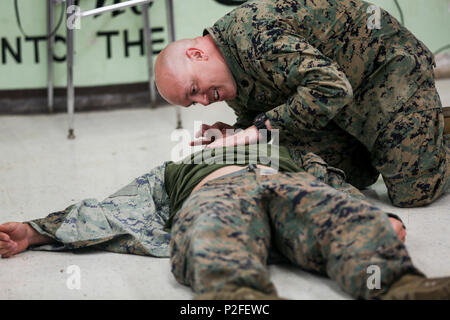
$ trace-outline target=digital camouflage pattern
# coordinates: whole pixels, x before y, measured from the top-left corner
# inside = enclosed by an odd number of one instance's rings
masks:
[[[388,291],[390,286],[404,274],[423,274],[414,267],[405,247],[396,235],[385,213],[367,202],[353,197],[328,186],[306,172],[286,173],[264,176],[249,172],[240,176],[211,180],[186,200],[174,220],[170,247],[172,272],[179,282],[189,286],[198,294],[242,287],[249,287],[269,295],[276,295],[276,289],[270,279],[267,264],[270,251],[277,250],[293,264],[303,269],[325,275],[336,281],[343,290],[355,298],[371,299],[379,298]],[[368,278],[373,272],[368,272],[370,266],[377,266],[380,271],[381,289],[370,290],[367,284]]]
[[[168,162],[155,168],[148,173],[138,178],[100,203],[94,199],[86,199],[61,211],[53,213],[44,218],[28,221],[31,226],[39,232],[52,238],[58,242],[54,244],[34,247],[33,250],[47,250],[51,251],[76,249],[90,247],[120,253],[126,253],[164,257],[169,257],[169,249],[170,233],[164,231],[164,227],[170,215],[169,200],[164,181],[164,174]],[[292,152],[292,157],[298,166],[308,172],[319,180],[358,199],[364,199],[364,195],[352,186],[345,182],[345,175],[341,170],[330,167],[319,157],[313,154],[304,154]],[[279,256],[274,255],[272,261],[278,261]]]
[[[421,206],[430,203],[449,187],[450,161],[442,134],[443,126],[441,101],[434,85],[434,57],[428,48],[386,11],[361,0],[256,0],[247,2],[226,15],[204,31],[212,36],[225,58],[238,86],[237,98],[227,102],[237,115],[236,127],[249,127],[257,114],[266,112],[273,127],[280,130],[280,144],[312,152],[320,156],[328,163],[345,171],[349,182],[361,189],[375,182],[380,172],[385,179],[393,205],[405,207]],[[402,162],[411,155],[420,162],[416,164]],[[394,178],[390,169],[395,167],[398,171]],[[427,148],[414,142],[428,143]],[[432,125],[423,128],[423,122]],[[417,189],[409,189],[414,183]],[[379,12],[379,22],[375,19]]]
[[[436,108],[423,111],[417,111],[416,106],[428,106],[439,105],[440,101],[433,82],[425,81],[408,102],[405,108],[416,109],[416,111],[409,110],[408,118],[401,114],[392,118],[391,123],[382,130],[373,150],[372,164],[382,172],[384,181],[388,189],[388,194],[394,204],[403,207],[411,207],[427,205],[436,199],[450,187],[450,135],[443,135],[444,127],[444,119],[442,109]]]

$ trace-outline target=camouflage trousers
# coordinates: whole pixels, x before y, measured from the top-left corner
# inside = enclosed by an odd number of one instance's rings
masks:
[[[190,286],[197,294],[243,286],[252,288],[267,294],[276,294],[276,289],[270,279],[267,264],[270,249],[276,249],[293,264],[303,269],[325,275],[336,281],[342,289],[353,297],[367,299],[378,298],[388,290],[391,284],[407,273],[421,274],[414,266],[403,243],[397,237],[385,212],[345,192],[341,192],[321,182],[306,172],[286,173],[264,176],[250,172],[240,176],[221,178],[210,181],[189,197],[175,217],[172,229],[170,246],[172,271],[178,282]],[[371,291],[367,285],[369,266],[377,266],[380,271],[381,289]]]
[[[393,204],[400,207],[416,207],[430,204],[450,188],[450,135],[444,135],[444,118],[439,96],[434,86],[425,84],[408,102],[413,105],[434,106],[425,110],[404,114],[400,114],[393,118],[391,123],[382,131],[375,144],[372,154],[372,164],[382,173],[384,181],[387,187],[389,196]]]
[[[290,139],[290,150],[307,150],[320,156],[330,165],[345,171],[349,183],[360,189],[367,187],[376,182],[380,173],[386,185],[391,202],[395,205],[401,207],[417,207],[430,204],[450,188],[450,135],[444,135],[444,117],[440,97],[431,78],[422,83],[420,87],[398,112],[394,114],[386,126],[380,130],[377,138],[370,150],[358,140],[332,122],[321,132],[306,132],[298,134],[302,138]]]

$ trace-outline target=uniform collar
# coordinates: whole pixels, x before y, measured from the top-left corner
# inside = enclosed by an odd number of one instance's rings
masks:
[[[242,106],[245,108],[249,99],[251,91],[253,90],[254,84],[253,80],[244,69],[244,66],[240,60],[239,56],[228,42],[223,36],[214,26],[210,28],[206,28],[203,33],[204,36],[208,34],[211,36],[221,52],[233,76],[237,86],[237,94],[235,99],[228,101],[231,104],[237,104]]]

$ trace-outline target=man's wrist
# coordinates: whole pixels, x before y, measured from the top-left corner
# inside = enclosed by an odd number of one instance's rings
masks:
[[[36,245],[47,244],[54,242],[54,241],[51,237],[40,234],[39,232],[34,229],[31,225],[27,223],[23,223],[27,228],[27,236],[28,246]]]
[[[258,138],[257,141],[262,141],[260,140],[265,139],[268,143],[271,139],[271,132],[268,128],[264,129],[258,129],[254,124],[252,127],[257,133]]]

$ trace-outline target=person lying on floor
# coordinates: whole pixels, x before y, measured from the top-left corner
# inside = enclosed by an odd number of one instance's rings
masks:
[[[401,299],[450,298],[450,278],[428,280],[412,263],[404,243],[406,232],[400,219],[383,211],[369,203],[359,191],[346,183],[344,173],[327,165],[322,159],[312,153],[297,155],[294,162],[286,148],[268,145],[231,148],[207,149],[195,153],[180,162],[165,162],[101,202],[89,198],[46,217],[22,223],[12,222],[0,225],[0,255],[10,257],[29,248],[37,250],[67,250],[90,247],[116,252],[165,257],[170,256],[172,271],[177,281],[191,287],[199,299],[274,299],[278,297],[267,268],[268,260],[276,261],[278,255],[303,269],[322,274],[336,281],[343,290],[355,298],[372,299]],[[379,268],[380,282],[379,289],[368,289],[368,268]]]

